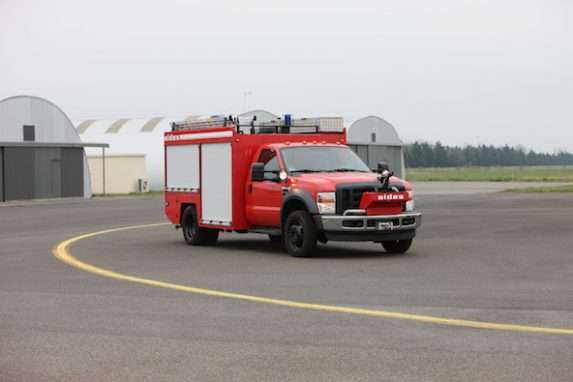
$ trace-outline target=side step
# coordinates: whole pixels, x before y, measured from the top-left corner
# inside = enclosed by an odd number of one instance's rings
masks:
[[[255,233],[271,235],[276,236],[281,236],[282,234],[281,230],[277,228],[269,227],[253,227],[248,230],[249,233]]]

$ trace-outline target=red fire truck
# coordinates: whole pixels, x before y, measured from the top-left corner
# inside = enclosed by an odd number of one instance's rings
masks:
[[[172,123],[172,131],[165,133],[165,212],[171,222],[178,228],[182,228],[184,239],[190,245],[212,245],[216,243],[220,232],[257,233],[268,235],[272,242],[281,242],[291,255],[297,257],[311,257],[318,241],[369,241],[381,244],[387,252],[402,253],[409,249],[417,229],[421,224],[421,214],[415,211],[412,190],[409,183],[393,176],[385,163],[379,163],[377,170],[371,170],[346,144],[346,134],[341,118],[316,118],[292,119],[287,114],[284,119],[267,122],[257,122],[255,118],[212,117],[201,120]]]

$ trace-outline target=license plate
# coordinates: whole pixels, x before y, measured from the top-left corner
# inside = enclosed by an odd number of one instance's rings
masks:
[[[393,223],[391,222],[378,222],[377,225],[378,230],[384,231],[393,230]]]

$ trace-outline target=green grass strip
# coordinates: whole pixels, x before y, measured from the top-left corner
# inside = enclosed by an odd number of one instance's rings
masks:
[[[553,167],[544,167],[533,166],[529,167],[470,167],[448,168],[411,168],[407,169],[407,179],[410,181],[472,181],[479,182],[483,181],[500,182],[573,182],[573,167],[569,166],[561,167],[557,166]]]
[[[573,193],[573,185],[564,185],[562,186],[553,186],[539,187],[517,188],[507,189],[503,192],[514,193]]]

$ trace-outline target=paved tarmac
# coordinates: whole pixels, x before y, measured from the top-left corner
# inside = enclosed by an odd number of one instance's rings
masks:
[[[17,203],[0,206],[0,381],[108,381],[112,380],[229,381],[573,381],[573,335],[480,329],[407,320],[311,310],[202,295],[108,278],[71,267],[52,256],[52,248],[64,239],[110,228],[164,221],[162,199],[145,197]],[[425,219],[411,250],[406,255],[388,255],[374,243],[331,243],[319,246],[316,259],[293,259],[261,235],[224,234],[216,247],[188,247],[177,230],[168,225],[117,232],[84,239],[71,245],[70,253],[81,261],[127,275],[202,288],[303,302],[516,325],[573,329],[573,194],[516,194],[451,192],[447,195],[420,189],[418,205]]]

